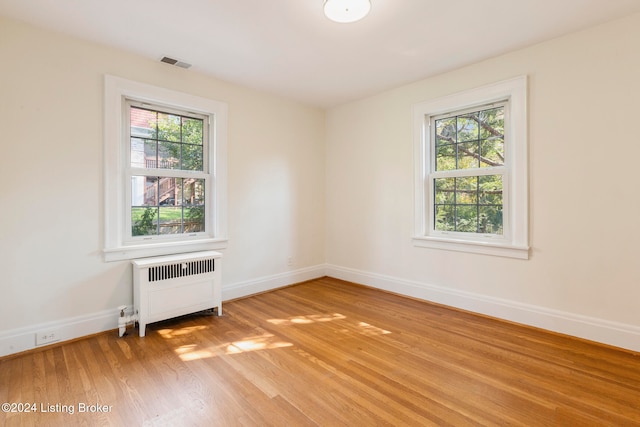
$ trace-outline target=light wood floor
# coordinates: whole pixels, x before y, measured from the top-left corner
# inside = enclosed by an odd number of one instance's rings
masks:
[[[122,339],[114,331],[54,347],[0,360],[0,402],[36,403],[36,413],[0,413],[0,425],[67,426],[79,425],[150,426],[341,426],[514,425],[541,426],[640,425],[640,355],[417,301],[336,280],[325,278],[224,304],[224,316],[190,316],[149,325],[146,338],[139,338],[133,329]],[[79,412],[96,409],[95,405],[108,405],[104,413]]]

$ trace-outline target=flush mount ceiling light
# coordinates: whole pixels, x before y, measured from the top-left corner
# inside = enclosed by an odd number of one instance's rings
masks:
[[[370,12],[371,5],[369,0],[325,0],[324,5],[324,12],[327,18],[338,23],[349,23],[357,21],[365,17]]]

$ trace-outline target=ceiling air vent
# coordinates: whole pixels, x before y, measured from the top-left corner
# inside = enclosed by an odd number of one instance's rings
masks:
[[[187,63],[168,57],[164,56],[160,61],[168,64],[173,65],[186,69],[191,68],[192,64]]]

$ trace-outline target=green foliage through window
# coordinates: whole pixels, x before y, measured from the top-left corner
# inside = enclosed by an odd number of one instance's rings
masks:
[[[503,174],[500,170],[504,165],[504,141],[505,105],[498,105],[448,116],[436,117],[433,121],[435,164],[435,171],[432,175],[433,180],[434,224],[434,230],[503,235]],[[491,173],[494,168],[497,173]]]

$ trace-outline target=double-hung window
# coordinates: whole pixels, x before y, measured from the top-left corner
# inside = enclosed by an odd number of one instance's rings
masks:
[[[420,104],[413,107],[416,131],[416,204],[414,244],[418,246],[528,259],[527,184],[526,78],[522,77]]]
[[[205,232],[209,223],[209,202],[206,191],[211,183],[208,161],[208,116],[127,100],[128,135],[130,160],[127,170],[127,180],[131,179],[130,201],[127,205],[127,229],[131,228],[131,236],[127,235],[132,241],[150,241],[157,237],[165,236],[169,237],[185,235],[192,236]]]
[[[105,257],[107,261],[211,249],[220,249],[226,247],[226,104],[199,97],[114,77],[106,76],[105,84]]]

